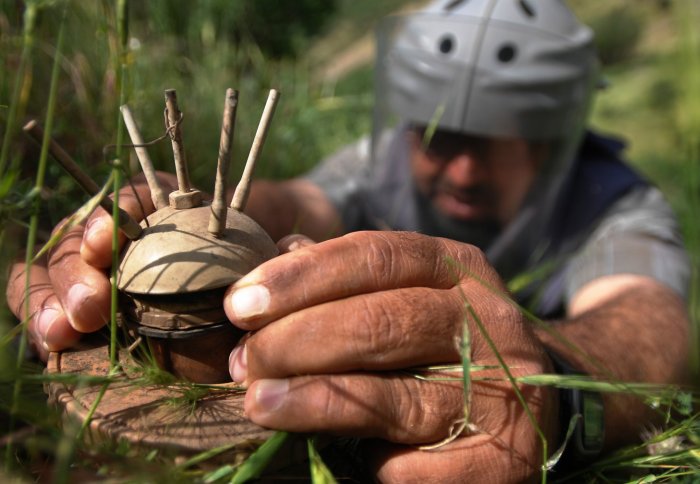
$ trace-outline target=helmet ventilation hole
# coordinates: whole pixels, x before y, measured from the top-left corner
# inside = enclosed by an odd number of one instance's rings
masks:
[[[448,54],[454,50],[455,41],[453,36],[448,34],[444,36],[439,40],[438,45],[439,51],[443,54]]]
[[[516,54],[516,47],[511,44],[505,44],[499,49],[497,54],[498,60],[504,63],[510,62],[515,58]]]
[[[536,13],[534,9],[530,3],[526,0],[519,0],[518,2],[521,8],[528,17],[534,18],[536,15]]]
[[[458,6],[462,3],[463,3],[467,0],[453,0],[447,4],[444,8],[445,11],[449,11]]]

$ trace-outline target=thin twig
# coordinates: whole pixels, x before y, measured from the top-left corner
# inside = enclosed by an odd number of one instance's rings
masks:
[[[60,145],[48,135],[48,151],[52,156],[89,196],[94,196],[100,192],[100,187],[89,177]],[[134,240],[140,236],[141,232],[141,227],[125,210],[119,208],[118,215],[118,226],[126,235],[129,239]],[[36,120],[31,120],[22,128],[33,139],[40,144],[45,136],[45,132]],[[111,199],[105,197],[100,201],[100,205],[107,213],[112,214],[114,205]]]
[[[151,160],[145,147],[143,146],[144,142],[137,124],[129,107],[125,104],[120,107],[121,112],[128,131],[134,146],[135,151],[150,190],[152,200],[157,210],[169,206],[167,198],[159,183]]]
[[[212,234],[217,237],[221,236],[226,225],[227,208],[226,199],[226,178],[230,163],[231,153],[231,148],[234,134],[235,120],[238,101],[238,91],[229,88],[226,92],[218,159],[217,170],[214,193],[211,209],[211,213],[208,226],[208,231]]]
[[[256,161],[262,149],[277,102],[279,98],[279,90],[271,89],[250,151],[241,179],[235,191],[231,205],[232,209],[239,211],[243,210],[247,201],[253,172]]]
[[[175,127],[170,133],[172,145],[178,186],[178,190],[182,193],[188,193],[191,189],[184,147],[179,123],[181,115],[177,102],[176,90],[172,89],[165,90],[166,108],[165,118],[168,128]]]

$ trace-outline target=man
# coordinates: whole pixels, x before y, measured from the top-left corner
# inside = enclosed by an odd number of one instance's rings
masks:
[[[260,266],[231,287],[223,303],[231,322],[252,332],[230,353],[231,378],[249,385],[245,409],[252,420],[264,426],[293,431],[315,431],[362,437],[367,465],[380,481],[522,481],[540,473],[544,457],[560,444],[571,416],[585,409],[567,402],[572,393],[511,382],[507,378],[558,371],[575,371],[605,379],[678,384],[685,379],[688,323],[684,300],[688,277],[687,264],[674,217],[657,191],[619,162],[615,142],[581,131],[596,70],[591,34],[559,0],[440,0],[398,24],[386,49],[380,48],[378,103],[386,99],[392,112],[378,109],[379,128],[368,155],[357,154],[361,145],[347,148],[305,177],[284,182],[259,181],[253,187],[247,211],[276,238],[298,229],[301,234],[282,238],[278,245],[287,253]],[[110,265],[111,221],[98,213],[88,221],[85,231],[75,230],[54,250],[47,267],[33,267],[30,328],[40,348],[56,351],[75,341],[81,332],[96,330],[108,318],[108,284],[102,269]],[[600,420],[579,426],[569,459],[583,459],[633,440],[656,413],[634,396],[604,395],[604,442]],[[523,281],[514,296],[549,322],[554,331],[530,323],[508,297],[503,278]],[[458,371],[438,371],[434,365],[459,364],[464,351],[476,368],[467,396]],[[17,314],[21,313],[21,266],[15,267],[7,298]],[[141,210],[127,190],[119,200],[136,217]],[[139,186],[142,201],[151,204],[144,187]],[[594,407],[597,396],[583,398]]]

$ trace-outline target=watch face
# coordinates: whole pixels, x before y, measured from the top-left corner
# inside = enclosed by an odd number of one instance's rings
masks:
[[[594,392],[580,391],[579,410],[583,418],[581,423],[580,450],[585,455],[597,455],[602,449],[604,437],[604,411],[602,399],[599,393]]]

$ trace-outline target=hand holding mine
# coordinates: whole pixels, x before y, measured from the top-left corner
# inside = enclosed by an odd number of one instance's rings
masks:
[[[167,198],[146,151],[140,132],[128,106],[122,106],[122,113],[142,166],[148,188],[136,180],[134,188],[124,189],[119,225],[132,241],[122,256],[117,284],[121,292],[123,322],[138,336],[149,339],[162,367],[190,380],[212,382],[227,378],[226,355],[239,336],[225,321],[220,297],[226,287],[261,262],[277,254],[275,244],[259,226],[243,213],[254,165],[262,146],[278,97],[277,91],[272,90],[250,153],[242,181],[238,185],[230,211],[226,203],[225,179],[229,164],[238,97],[236,91],[229,89],[226,94],[216,181],[213,202],[203,204],[201,193],[190,186],[180,125],[182,119],[173,90],[166,90],[167,135],[172,139],[178,187]],[[38,265],[33,271],[29,322],[30,332],[42,357],[49,351],[62,349],[74,343],[81,333],[97,330],[109,319],[110,295],[108,277],[100,270],[111,265],[112,201],[104,200],[101,204],[107,212],[98,211],[89,219],[84,237],[82,227],[74,228],[52,251],[47,266]],[[90,195],[96,194],[98,187],[53,140],[49,147],[53,156]],[[8,288],[10,305],[18,316],[22,313],[23,264],[16,264]],[[41,128],[34,121],[24,129],[36,139],[41,139]],[[200,346],[206,340],[216,340],[220,358],[211,346]],[[149,215],[156,210],[140,227],[135,221]],[[212,330],[226,335],[210,336]]]
[[[447,475],[471,476],[481,479],[490,472],[494,459],[508,460],[515,480],[533,472],[542,457],[536,432],[500,368],[474,374],[469,421],[472,430],[435,453],[404,444],[433,444],[447,439],[464,418],[464,391],[458,375],[452,374],[452,381],[444,381],[445,375],[428,372],[429,376],[443,381],[427,381],[416,378],[417,367],[449,363],[459,365],[463,323],[468,320],[472,365],[498,365],[498,360],[466,310],[470,303],[515,376],[547,372],[548,360],[518,310],[506,300],[502,283],[479,250],[466,244],[409,233],[358,232],[313,246],[297,237],[290,248],[302,247],[264,263],[236,283],[229,291],[224,304],[228,317],[240,328],[254,331],[232,352],[229,365],[233,379],[249,385],[244,409],[253,421],[264,426],[302,432],[320,431],[388,440],[372,450],[372,464],[382,477],[398,480],[435,468],[445,470]],[[520,387],[539,424],[550,437],[556,432],[555,392],[542,388]],[[477,381],[488,375],[496,381]]]

